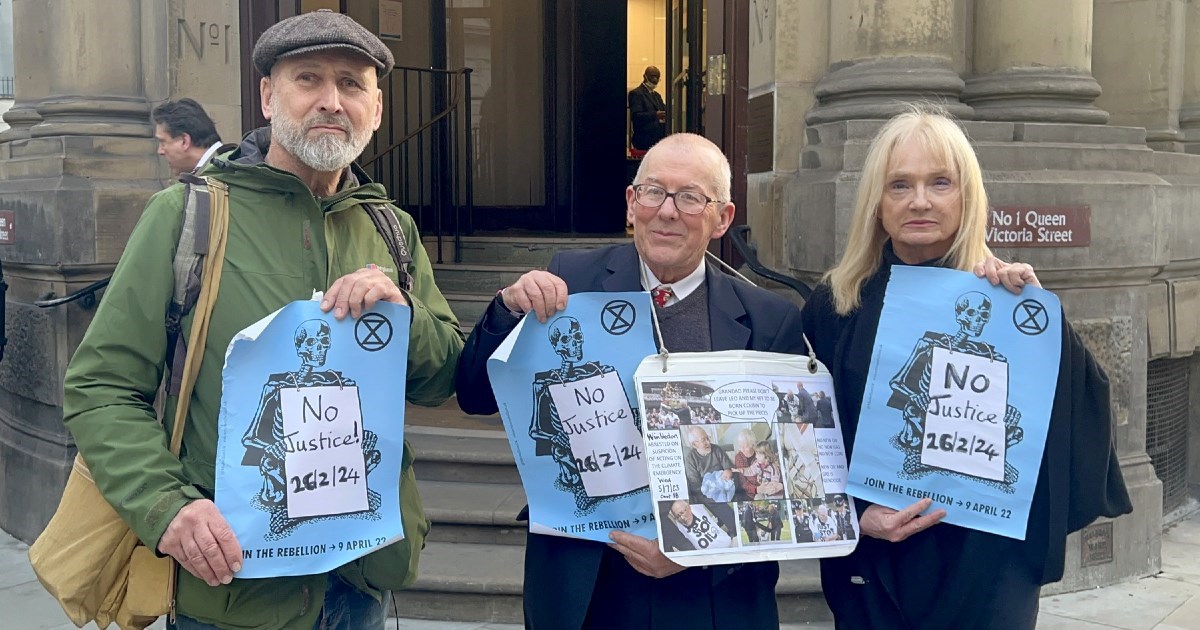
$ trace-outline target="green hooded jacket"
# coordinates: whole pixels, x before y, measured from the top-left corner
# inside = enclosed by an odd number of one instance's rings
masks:
[[[361,203],[388,203],[384,188],[354,166],[340,190],[328,198],[316,198],[298,177],[263,163],[270,136],[265,129],[250,133],[237,149],[212,161],[203,174],[224,181],[229,187],[229,235],[221,281],[186,426],[180,459],[168,452],[169,432],[157,422],[153,404],[168,355],[165,321],[175,284],[172,263],[182,225],[184,190],[180,183],[153,195],[132,234],[94,318],[70,364],[65,378],[64,419],[102,494],[151,550],[180,509],[192,500],[212,497],[224,352],[234,334],[292,301],[310,299],[314,290],[325,291],[335,280],[374,262],[396,282],[395,263]],[[180,569],[176,611],[203,622],[233,629],[312,628],[320,615],[328,575],[234,581],[214,588]],[[411,216],[394,207],[412,256],[413,290],[406,294],[412,313],[407,372],[407,401],[428,407],[443,403],[452,393],[455,367],[464,340],[454,315],[435,283],[430,263]],[[335,570],[348,583],[374,595],[412,583],[428,526],[413,476],[411,448],[405,443],[400,493],[406,539]],[[191,316],[184,317],[182,334],[186,340],[191,324]],[[170,399],[164,417],[173,418],[175,399]]]

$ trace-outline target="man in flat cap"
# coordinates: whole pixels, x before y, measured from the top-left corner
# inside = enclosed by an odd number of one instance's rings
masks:
[[[218,155],[201,173],[228,186],[230,214],[224,270],[178,460],[167,450],[168,430],[157,422],[152,405],[160,378],[170,367],[167,330],[174,278],[171,269],[183,217],[184,187],[177,184],[153,196],[132,234],[95,318],[72,360],[65,381],[64,418],[103,495],[147,546],[179,561],[176,628],[384,628],[386,591],[412,583],[427,527],[406,444],[399,488],[405,538],[326,574],[262,579],[235,579],[244,550],[213,502],[223,355],[234,334],[290,302],[309,298],[314,288],[326,290],[320,307],[339,319],[360,314],[381,299],[412,307],[405,394],[410,402],[430,406],[441,404],[452,393],[455,364],[464,342],[458,323],[438,289],[412,217],[388,203],[386,191],[353,163],[381,122],[382,94],[377,82],[393,68],[393,55],[377,37],[345,15],[320,10],[284,20],[262,33],[252,57],[261,74],[261,107],[271,126],[251,132],[234,151]],[[187,340],[192,318],[182,317],[179,336]],[[173,413],[176,398],[167,399],[167,418]]]

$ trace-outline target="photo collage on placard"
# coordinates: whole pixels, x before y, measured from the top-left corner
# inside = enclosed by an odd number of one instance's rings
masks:
[[[670,552],[834,541],[857,538],[845,494],[826,495],[819,456],[817,433],[824,429],[837,430],[836,415],[824,383],[806,383],[798,380],[728,383],[705,380],[642,383],[647,429],[662,437],[666,431],[677,432],[686,486],[673,497],[659,493],[658,511],[664,548]]]

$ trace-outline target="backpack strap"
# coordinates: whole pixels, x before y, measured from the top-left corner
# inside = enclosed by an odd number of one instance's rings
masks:
[[[363,206],[379,233],[383,238],[396,265],[400,288],[407,292],[412,291],[413,279],[409,270],[413,259],[409,250],[400,224],[394,213],[388,205],[367,203]]]
[[[203,260],[209,249],[212,200],[207,180],[191,173],[185,172],[180,175],[180,180],[185,186],[183,227],[181,231],[173,263],[174,279],[174,291],[166,319],[166,327],[169,353],[170,377],[167,387],[167,394],[174,396],[179,396],[183,375],[187,347],[180,333],[182,319],[194,307],[200,293],[202,282]]]
[[[170,444],[171,452],[177,456],[180,451],[191,398],[202,361],[209,327],[220,284],[228,234],[228,191],[224,182],[206,178],[204,189],[211,195],[210,222],[206,222],[206,233],[212,236],[202,260],[203,266],[199,271],[202,281],[197,289],[198,298],[194,300],[195,313],[190,331],[190,338],[183,351],[183,359],[176,358],[183,366],[178,377],[173,373],[172,382],[179,380],[181,384]],[[194,351],[188,352],[187,347]]]

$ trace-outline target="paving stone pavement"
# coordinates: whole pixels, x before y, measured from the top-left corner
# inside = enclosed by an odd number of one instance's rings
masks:
[[[1158,575],[1131,582],[1069,594],[1047,596],[1042,598],[1037,630],[1200,630],[1200,511],[1170,526],[1164,533],[1162,545],[1162,572]],[[28,563],[25,545],[0,531],[0,612],[0,630],[69,630],[75,627],[38,583]],[[388,622],[388,630],[518,630],[520,626],[508,624],[441,622],[410,619],[393,619]],[[787,624],[785,630],[808,628],[832,630],[831,622],[808,625]],[[162,630],[164,624],[161,620],[151,629]],[[93,624],[87,629],[96,630]]]

